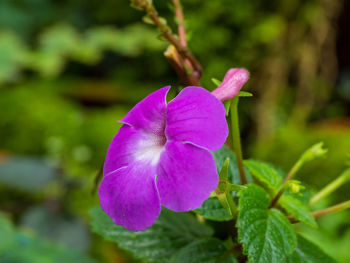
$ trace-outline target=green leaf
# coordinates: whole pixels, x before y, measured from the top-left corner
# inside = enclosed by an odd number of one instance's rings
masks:
[[[254,95],[252,93],[245,91],[240,91],[238,94],[239,97],[251,97]]]
[[[247,189],[247,187],[243,185],[239,185],[228,183],[227,187],[229,190],[230,191],[240,191],[246,189]]]
[[[233,100],[227,100],[223,102],[225,108],[226,116],[230,115],[229,114],[232,101]]]
[[[225,159],[229,157],[228,182],[233,184],[240,185],[241,183],[236,157],[234,153],[225,146],[217,151],[212,152],[217,166],[218,173],[220,173],[221,169],[224,165]],[[206,219],[217,221],[228,221],[234,218],[225,210],[217,199],[218,198],[210,198],[204,202],[202,206],[193,211],[201,215]],[[245,168],[246,175],[248,182],[252,182],[252,178],[247,168]],[[232,192],[232,196],[235,196],[236,192]]]
[[[260,187],[256,185],[248,185],[247,189],[240,192],[239,213],[237,222],[239,242],[243,244],[243,252],[248,255],[248,257],[251,263],[275,263],[280,262],[293,251],[297,244],[296,235],[292,226],[288,220],[279,210],[273,209],[268,209],[270,202],[269,195]]]
[[[335,263],[336,261],[323,252],[320,248],[300,235],[298,235],[298,244],[294,251],[284,262],[285,263]]]
[[[221,81],[215,78],[212,78],[211,80],[216,86],[220,86],[221,85]]]
[[[217,221],[227,221],[233,219],[233,218],[221,204],[217,198],[210,198],[203,203],[201,207],[193,211],[200,215],[201,215],[206,219]]]
[[[101,235],[105,238],[109,240],[117,243],[119,247],[133,253],[136,258],[145,259],[151,262],[164,262],[164,258],[168,258],[174,254],[180,249],[198,239],[211,236],[212,234],[212,229],[196,220],[193,216],[183,213],[176,213],[169,210],[163,209],[160,216],[153,226],[143,231],[135,232],[127,230],[121,226],[115,225],[106,213],[104,213],[101,208],[95,208],[89,211],[92,218],[92,225],[93,231]]]
[[[283,194],[279,200],[278,204],[282,206],[286,211],[287,212],[294,216],[294,217],[300,221],[305,223],[315,228],[317,228],[317,224],[308,207],[305,205],[299,200],[290,195]]]
[[[282,183],[282,177],[280,173],[274,168],[269,164],[260,161],[252,160],[247,160],[243,162],[245,163],[244,164],[249,170],[252,173],[253,177],[269,189],[275,192],[279,189]]]
[[[228,171],[230,159],[228,158],[226,158],[224,163],[220,171],[219,176],[219,180],[221,181],[225,181],[225,183],[228,179]]]
[[[231,151],[228,147],[224,145],[223,147],[216,151],[213,151],[212,153],[216,163],[218,172],[219,173],[224,164],[226,157],[230,159],[229,165],[228,176],[228,181],[233,184],[238,184],[238,185],[242,184],[240,179],[238,167],[235,153]],[[252,177],[248,169],[246,167],[245,169],[246,175],[248,182],[252,182]]]
[[[218,262],[225,263],[235,263],[238,261],[231,255],[226,255],[227,251],[222,241],[214,238],[209,238],[207,239],[199,240],[192,243],[183,248],[171,258],[170,263],[214,263]]]

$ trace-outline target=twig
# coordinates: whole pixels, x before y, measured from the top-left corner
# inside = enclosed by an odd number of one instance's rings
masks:
[[[179,54],[176,49],[173,45],[169,45],[169,46],[165,52],[164,51],[164,56],[167,58],[179,77],[181,82],[181,83],[192,86],[200,86],[199,79],[197,78],[192,74],[187,74],[187,71],[185,67],[185,63],[187,64],[184,60]]]
[[[176,21],[178,25],[178,33],[181,45],[185,47],[187,46],[186,33],[184,18],[182,7],[180,1],[181,0],[173,0],[173,3],[175,11]]]
[[[188,59],[191,63],[194,69],[194,73],[196,77],[200,78],[202,73],[202,68],[199,62],[189,50],[186,46],[183,46],[180,42],[171,32],[167,25],[166,25],[159,19],[158,14],[154,8],[153,9],[153,10],[148,13],[148,14],[152,20],[166,38],[172,45],[174,45],[178,52],[184,57]]]
[[[182,46],[187,47],[186,30],[184,18],[183,9],[180,0],[173,0],[173,2],[175,13],[175,20],[178,26],[178,34],[180,42]],[[193,72],[194,68],[189,60],[185,58],[183,61],[184,65],[189,69],[184,68],[184,73],[189,76],[190,80],[186,79],[188,84],[193,85],[199,85],[199,79],[193,81],[196,77],[191,75],[193,75],[192,73],[188,75],[187,71]],[[187,83],[186,82],[182,82],[185,83]]]
[[[199,80],[202,74],[202,68],[199,62],[187,47],[182,44],[179,39],[175,37],[172,33],[170,29],[164,21],[164,20],[160,18],[157,11],[150,1],[144,0],[138,0],[136,4],[138,8],[139,8],[145,11],[149,17],[168,41],[175,47],[178,52],[184,59],[188,59],[193,67],[193,75]]]

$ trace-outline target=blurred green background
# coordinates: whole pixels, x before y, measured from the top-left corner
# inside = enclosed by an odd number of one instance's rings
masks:
[[[90,231],[88,210],[98,204],[97,194],[91,194],[108,145],[120,126],[117,122],[136,103],[146,95],[166,85],[178,86],[178,78],[162,54],[167,46],[153,26],[142,23],[143,13],[130,8],[128,0],[0,0],[0,262],[8,263],[85,262],[134,262],[131,257]],[[350,2],[345,0],[221,0],[213,1],[183,0],[190,48],[202,63],[204,70],[202,85],[209,90],[215,89],[211,77],[221,79],[229,67],[246,67],[251,73],[251,78],[245,88],[254,94],[254,98],[242,99],[240,105],[241,124],[245,158],[260,159],[271,162],[285,170],[289,169],[303,151],[315,142],[324,141],[329,151],[328,158],[310,164],[298,174],[298,178],[304,180],[316,191],[335,178],[346,168],[350,150]],[[296,226],[340,262],[350,262],[350,212],[346,211],[320,219],[320,231],[301,226]],[[323,206],[333,204],[350,199],[350,182],[324,202]],[[154,0],[155,5],[174,29],[173,12],[169,1]]]

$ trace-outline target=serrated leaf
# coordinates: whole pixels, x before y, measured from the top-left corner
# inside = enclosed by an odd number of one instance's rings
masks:
[[[104,213],[101,208],[95,208],[90,210],[90,214],[92,217],[92,225],[93,231],[101,235],[105,238],[118,244],[119,247],[134,254],[135,258],[145,259],[151,262],[164,262],[164,258],[168,258],[176,253],[180,249],[198,239],[208,237],[212,235],[212,229],[196,220],[193,216],[183,213],[176,213],[163,208],[161,214],[153,226],[143,231],[135,232],[127,230],[120,226],[114,224],[107,214]]]
[[[336,261],[323,252],[320,248],[300,235],[298,235],[298,244],[294,251],[284,262],[285,263],[336,263]]]
[[[291,214],[292,215],[297,219],[300,221],[305,223],[315,228],[317,228],[317,224],[308,207],[305,205],[299,200],[290,195],[284,195],[286,194],[282,195],[278,202],[278,204],[282,206],[286,211],[286,212]]]
[[[196,241],[190,244],[183,248],[171,258],[170,263],[214,263],[218,262],[225,263],[235,263],[238,261],[231,255],[224,255],[227,251],[222,241],[214,238],[205,239]]]
[[[226,158],[230,158],[228,173],[228,182],[239,185],[241,184],[235,153],[230,150],[225,146],[217,151],[212,152],[214,158],[217,166],[218,174],[225,163]],[[218,198],[211,198],[206,200],[200,208],[193,211],[201,215],[206,219],[218,221],[228,221],[234,218],[225,210],[217,199]],[[252,178],[247,168],[245,168],[245,171],[248,182],[252,182]]]
[[[244,164],[249,170],[255,179],[274,192],[278,191],[282,183],[282,177],[276,169],[272,167],[272,165],[260,161],[252,160],[246,160],[245,159]]]
[[[280,262],[293,251],[297,244],[296,235],[292,226],[286,217],[277,209],[268,209],[270,202],[269,195],[260,187],[256,185],[248,185],[247,189],[240,192],[239,213],[237,222],[239,242],[243,244],[243,252],[248,255],[250,262],[255,263],[276,263]]]

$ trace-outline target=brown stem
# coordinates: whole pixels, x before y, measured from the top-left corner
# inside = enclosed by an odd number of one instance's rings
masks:
[[[149,13],[150,18],[152,19],[155,24],[159,28],[162,33],[171,44],[174,45],[177,50],[181,55],[189,60],[193,66],[195,72],[194,72],[198,78],[200,78],[202,73],[202,68],[199,62],[189,50],[186,46],[181,45],[180,41],[173,35],[168,27],[161,22],[159,18],[157,13],[153,11]]]
[[[193,68],[193,72],[192,74],[199,80],[202,74],[202,68],[199,62],[187,47],[182,44],[179,39],[176,38],[172,33],[170,29],[166,24],[158,15],[158,13],[154,6],[148,1],[141,1],[138,3],[138,7],[142,9],[146,12],[149,17],[168,41],[175,47],[178,52],[184,59],[188,59],[188,60]]]
[[[176,21],[178,25],[178,33],[181,45],[185,47],[187,46],[186,33],[184,18],[182,7],[180,1],[181,0],[173,0],[173,3],[175,10]]]
[[[271,202],[270,207],[270,208],[274,207],[277,203],[279,199],[282,195],[284,191],[284,187],[283,189],[282,187],[276,195]]]
[[[175,11],[175,20],[178,25],[178,34],[180,42],[182,46],[187,47],[186,31],[184,17],[183,11],[180,0],[173,0],[173,3]],[[193,72],[193,68],[194,69],[191,63],[188,59],[185,58],[184,61],[185,64],[190,71]],[[188,75],[193,75],[191,74],[187,74],[187,71],[185,67],[185,73]],[[197,80],[198,84],[199,84],[199,79]],[[189,83],[187,84],[194,85],[190,83]]]
[[[164,53],[164,56],[167,58],[179,77],[180,78],[180,82],[186,85],[193,86],[200,86],[199,79],[197,78],[192,74],[187,74],[186,68],[184,67],[185,63],[184,59],[180,56],[176,49],[173,45],[170,45]]]

